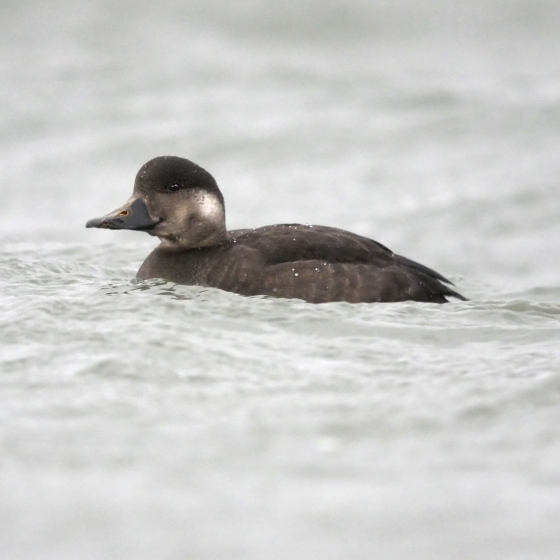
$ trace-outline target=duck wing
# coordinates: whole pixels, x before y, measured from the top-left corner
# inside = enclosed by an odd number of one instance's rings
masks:
[[[234,242],[257,253],[262,264],[261,275],[261,293],[282,297],[297,298],[316,303],[332,301],[365,302],[389,302],[411,300],[444,303],[449,295],[461,299],[465,298],[444,284],[451,283],[440,274],[418,263],[397,255],[378,242],[343,230],[324,226],[312,226],[296,224],[281,224],[249,230],[239,230],[230,232]]]
[[[388,264],[394,256],[391,250],[370,239],[337,228],[296,224],[280,224],[253,229],[238,230],[230,232],[234,240],[257,250],[264,261],[269,265],[290,262],[313,260],[325,260],[332,263],[340,262],[353,263]]]

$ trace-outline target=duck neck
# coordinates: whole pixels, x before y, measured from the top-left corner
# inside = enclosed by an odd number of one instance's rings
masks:
[[[192,219],[183,233],[175,235],[165,235],[160,237],[161,247],[179,250],[192,249],[216,246],[220,245],[228,241],[229,235],[225,226],[225,220],[209,223],[209,222],[196,219]]]

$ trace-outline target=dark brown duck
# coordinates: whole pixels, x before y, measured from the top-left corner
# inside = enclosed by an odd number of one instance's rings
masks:
[[[466,299],[450,288],[448,280],[433,270],[396,254],[377,242],[343,230],[328,227],[293,224],[283,224],[243,230],[226,231],[224,200],[215,180],[209,173],[189,160],[172,156],[162,156],[149,161],[137,173],[132,197],[120,208],[106,216],[88,221],[86,227],[139,230],[158,237],[162,243],[144,260],[137,274],[137,279],[161,278],[175,283],[213,287],[247,296],[260,295],[302,299],[312,303],[340,301],[353,302],[393,302],[409,300],[444,303],[448,297]]]

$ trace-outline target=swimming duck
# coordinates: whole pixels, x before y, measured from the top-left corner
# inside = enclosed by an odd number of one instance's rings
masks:
[[[158,278],[181,284],[213,287],[247,296],[261,295],[302,299],[312,303],[341,301],[352,302],[393,302],[411,300],[425,302],[446,303],[448,297],[466,299],[448,286],[451,282],[438,273],[422,265],[396,254],[376,241],[337,228],[294,224],[282,224],[250,229],[226,231],[224,198],[212,175],[191,161],[173,156],[161,156],[148,161],[137,173],[132,196],[124,205],[108,215],[87,221],[86,228],[123,229],[143,231],[160,239],[160,245],[152,251],[136,273],[139,280]]]

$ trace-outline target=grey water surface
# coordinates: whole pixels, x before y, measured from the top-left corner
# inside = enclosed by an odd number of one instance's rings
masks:
[[[560,4],[552,0],[428,1],[303,0],[295,4],[258,1],[25,1],[0,3],[0,555],[3,559],[417,559],[535,560],[560,558]],[[85,230],[85,220],[114,210],[130,196],[135,172],[149,158],[166,154],[188,157],[213,173],[225,194],[229,228],[296,222],[336,226],[367,235],[451,278],[470,301],[448,304],[308,304],[298,301],[243,297],[210,289],[155,282],[133,283],[134,273],[156,242],[143,233]]]

